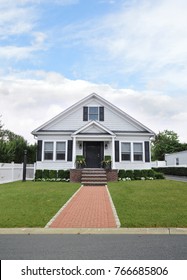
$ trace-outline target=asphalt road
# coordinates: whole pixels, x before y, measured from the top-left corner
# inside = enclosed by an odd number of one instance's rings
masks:
[[[165,175],[165,178],[169,180],[179,181],[183,182],[187,182],[187,176],[179,176],[169,175]]]
[[[187,235],[130,235],[126,234],[114,235],[107,235],[0,235],[0,260],[51,260],[95,260],[99,259],[104,260],[187,260]]]

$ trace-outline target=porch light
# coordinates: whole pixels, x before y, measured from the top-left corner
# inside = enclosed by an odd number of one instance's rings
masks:
[[[79,142],[79,149],[82,149],[82,144],[83,143]]]
[[[105,149],[108,149],[108,142],[105,142]]]

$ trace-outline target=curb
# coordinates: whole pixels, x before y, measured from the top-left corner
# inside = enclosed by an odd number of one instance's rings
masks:
[[[109,199],[113,213],[115,220],[117,228],[120,228],[121,224],[118,216],[117,213],[116,209],[113,202],[112,198],[108,189],[108,186],[107,185],[105,186],[108,194]]]
[[[34,235],[35,234],[88,234],[126,234],[151,235],[153,234],[158,235],[156,234],[165,235],[187,235],[187,228],[0,228],[0,235],[7,234],[13,235],[16,234]]]

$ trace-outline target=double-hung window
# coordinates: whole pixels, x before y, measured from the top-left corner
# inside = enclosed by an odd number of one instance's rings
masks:
[[[45,142],[44,145],[44,160],[53,160],[53,155],[54,143],[52,142]]]
[[[143,161],[143,144],[141,143],[133,143],[133,147],[134,161]]]
[[[89,107],[88,110],[89,108],[88,114],[89,120],[98,120],[99,118],[99,108],[97,107]]]
[[[124,161],[131,161],[131,143],[121,143],[121,160]]]
[[[84,106],[83,109],[83,121],[88,121],[92,120],[99,121],[104,121],[104,107],[102,106]]]
[[[65,160],[66,154],[66,142],[56,142],[56,160]]]

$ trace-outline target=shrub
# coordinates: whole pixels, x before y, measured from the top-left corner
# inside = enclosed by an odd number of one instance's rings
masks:
[[[63,179],[64,177],[64,170],[58,170],[58,177],[59,179]]]
[[[164,167],[160,168],[152,168],[157,172],[161,172],[167,175],[185,176],[187,176],[187,167]]]
[[[121,169],[118,171],[118,177],[122,179],[125,178],[126,172],[125,170]]]
[[[42,179],[42,170],[37,169],[35,172],[35,180]]]
[[[160,179],[164,179],[163,173],[157,172],[151,169],[143,170],[126,170],[120,169],[118,173],[118,176],[119,180],[126,181],[129,179],[132,180],[149,180]]]
[[[43,176],[43,179],[48,179],[49,177],[49,170],[48,169],[44,169],[42,174],[43,174],[42,178]]]
[[[64,178],[67,179],[65,180],[70,179],[70,170],[64,170]]]
[[[149,169],[148,171],[147,169],[147,177],[150,177],[155,178],[155,173],[153,169]]]
[[[57,177],[57,170],[49,170],[49,179],[56,179]]]
[[[164,175],[163,174],[163,173],[158,172],[154,172],[155,176],[155,179],[165,179]]]
[[[134,174],[133,170],[126,170],[126,175],[125,176],[126,178],[130,178],[132,181],[134,178]]]
[[[58,173],[58,179],[64,180],[65,178],[66,180],[70,179],[70,171],[68,170],[59,170]]]
[[[135,180],[139,180],[143,177],[145,177],[141,174],[143,174],[141,170],[134,170],[134,178]]]

